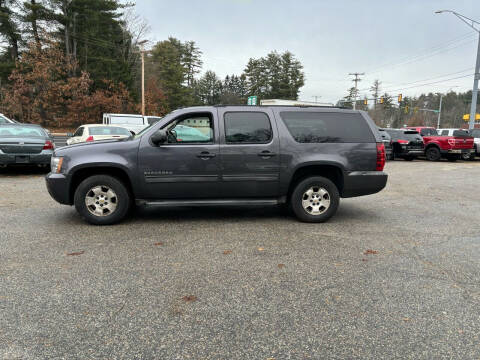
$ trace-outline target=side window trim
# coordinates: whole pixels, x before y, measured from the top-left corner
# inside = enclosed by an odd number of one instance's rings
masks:
[[[223,124],[224,130],[223,128],[224,145],[228,145],[232,146],[239,145],[261,145],[272,144],[274,137],[274,133],[272,124],[272,120],[268,113],[264,111],[243,111],[239,110],[237,111],[227,111],[223,113]],[[227,139],[227,133],[226,114],[236,113],[249,114],[254,113],[259,114],[263,114],[266,116],[269,123],[270,131],[270,137],[268,141],[264,142],[229,142]]]

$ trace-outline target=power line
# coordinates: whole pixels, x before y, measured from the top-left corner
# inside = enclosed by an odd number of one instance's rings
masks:
[[[418,87],[426,86],[449,81],[463,78],[468,77],[474,75],[472,72],[471,74],[469,74],[457,77],[447,79],[433,82],[422,84],[404,88],[399,88],[391,90],[389,91],[396,91],[405,90]]]
[[[404,83],[400,83],[383,87],[384,90],[387,90],[391,88],[395,88],[399,86],[409,85],[421,82],[429,81],[443,78],[444,77],[450,76],[462,73],[473,70],[475,69],[472,67],[463,70],[438,76],[433,77],[431,78],[420,80]],[[364,88],[359,90],[360,91],[366,91],[371,89],[369,88]]]
[[[387,63],[367,72],[369,74],[380,72],[382,69],[401,65],[425,59],[443,52],[449,51],[472,42],[476,40],[472,40],[464,43],[458,43],[458,40],[462,41],[464,40],[473,38],[477,34],[471,32],[459,36],[441,44],[421,51],[424,54],[419,54],[405,57],[401,58],[398,62],[394,61]],[[449,47],[454,44],[456,46]]]

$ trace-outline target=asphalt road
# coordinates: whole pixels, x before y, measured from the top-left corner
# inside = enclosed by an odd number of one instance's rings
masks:
[[[141,209],[121,225],[97,227],[84,224],[73,208],[56,204],[46,192],[42,174],[23,171],[0,173],[0,358],[5,359],[284,359],[356,358],[471,359],[480,357],[480,162],[435,163],[395,161],[387,164],[386,170],[391,176],[384,192],[372,196],[342,200],[338,214],[327,224],[303,224],[276,208],[170,209]]]

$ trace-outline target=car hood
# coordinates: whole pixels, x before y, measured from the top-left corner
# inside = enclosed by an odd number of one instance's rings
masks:
[[[129,138],[111,139],[102,140],[91,142],[85,142],[69,145],[56,149],[55,154],[56,156],[72,155],[78,152],[84,153],[89,152],[93,153],[100,152],[116,150],[120,150],[129,146],[126,144],[137,140],[132,137],[127,137]]]

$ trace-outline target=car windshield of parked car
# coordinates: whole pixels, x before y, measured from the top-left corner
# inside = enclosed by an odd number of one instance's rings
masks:
[[[131,134],[129,130],[121,127],[105,126],[97,127],[90,127],[89,130],[89,134],[92,135],[115,135],[130,136]]]
[[[2,115],[0,115],[0,124],[6,124],[13,123],[10,121],[11,120]]]
[[[480,129],[471,129],[473,130],[469,130],[470,135],[476,138],[480,138]]]
[[[0,136],[24,137],[46,137],[46,133],[42,129],[38,127],[22,126],[0,126]]]

